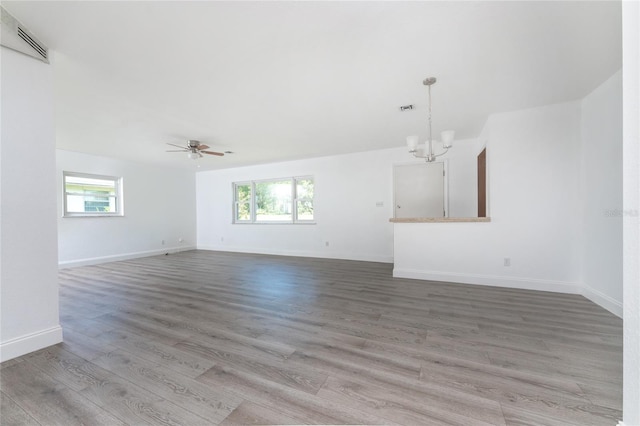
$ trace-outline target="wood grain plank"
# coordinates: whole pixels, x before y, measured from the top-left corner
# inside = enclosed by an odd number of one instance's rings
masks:
[[[75,391],[79,391],[93,384],[97,384],[108,379],[109,373],[100,368],[93,363],[71,353],[62,348],[63,344],[58,344],[53,346],[40,350],[28,355],[25,362],[38,369],[71,389]]]
[[[468,417],[478,414],[474,411],[467,410],[463,402],[456,407],[446,407],[411,393],[394,391],[367,383],[329,377],[323,388],[319,391],[318,396],[337,403],[348,401],[350,405],[370,412],[384,418],[392,419],[403,424],[438,425],[451,425],[466,426],[471,424],[479,426],[496,426],[505,424],[502,413],[497,412],[490,422],[486,422],[476,417]]]
[[[59,425],[63,426],[80,425],[125,425],[120,419],[112,415],[94,403],[81,396],[51,377],[43,373],[28,362],[25,362],[3,370],[0,379],[2,391],[14,401],[39,423],[45,425]]]
[[[4,426],[39,426],[40,424],[24,410],[3,392],[0,392],[0,423]]]
[[[419,346],[403,345],[394,345],[389,343],[372,340],[366,340],[362,346],[367,351],[377,354],[389,356],[395,356],[403,358],[410,358],[418,361],[427,359],[433,354],[438,355],[442,355],[459,359],[490,364],[490,361],[486,349],[473,347],[466,345],[461,346],[448,344],[444,344],[428,339],[425,343]]]
[[[360,382],[364,379],[369,384],[400,394],[412,395],[423,400],[428,401],[444,409],[456,412],[469,413],[469,417],[475,418],[485,422],[496,422],[501,423],[501,413],[499,404],[493,400],[454,388],[445,383],[429,382],[422,381],[389,371],[384,371],[363,363],[350,361],[324,353],[311,351],[307,352],[297,352],[290,358],[289,363],[299,363],[330,372],[331,376],[343,378],[356,382]]]
[[[402,424],[456,423],[481,424],[613,424],[622,414],[622,322],[583,296],[494,287],[392,278],[392,264],[192,250],[173,254],[60,270],[60,307],[65,343],[2,364],[1,384],[7,410],[51,423],[79,424],[94,414],[100,419],[135,424],[367,423]],[[223,404],[218,411],[210,406],[218,401]]]
[[[10,367],[21,362],[23,362],[23,358],[13,358],[13,359],[5,361],[0,364],[0,370],[5,368]]]
[[[87,360],[91,360],[101,356],[115,349],[114,346],[104,343],[96,339],[89,339],[87,336],[66,327],[63,331],[63,341],[60,347],[63,349]]]
[[[87,387],[80,391],[80,395],[98,405],[108,407],[108,411],[128,424],[181,425],[199,425],[206,424],[207,419],[199,416],[189,411],[114,374],[109,379]]]
[[[622,418],[621,414],[616,410],[611,410],[596,406],[590,406],[580,407],[582,410],[574,410],[558,409],[558,407],[546,407],[542,409],[531,410],[527,408],[518,406],[514,404],[501,403],[507,425],[530,426],[538,426],[542,425],[557,426],[589,426],[616,425]]]
[[[244,401],[228,416],[220,423],[220,426],[234,426],[257,425],[299,425],[304,423],[304,419],[299,419],[285,414],[279,409],[253,403],[249,401]]]
[[[196,379],[212,386],[221,386],[250,401],[270,407],[278,407],[278,410],[288,416],[302,419],[304,424],[397,424],[385,419],[380,418],[365,411],[361,411],[346,404],[337,404],[332,402],[304,392],[299,392],[278,383],[241,371],[220,363]]]
[[[447,359],[441,359],[428,364],[424,364],[420,380],[441,382],[460,389],[500,401],[503,408],[514,406],[524,410],[536,412],[562,418],[576,423],[592,421],[603,422],[606,418],[613,422],[618,414],[617,410],[593,404],[586,397],[582,389],[576,383],[566,379],[561,380],[538,376],[500,368],[493,368],[484,364],[473,364],[461,361],[452,362]]]
[[[123,350],[115,350],[95,360],[94,363],[111,372],[184,408],[214,424],[218,423],[231,413],[242,401],[240,398],[230,395],[172,371],[158,364],[154,364],[147,361]]]
[[[198,376],[213,366],[215,362],[200,356],[195,355],[181,350],[157,340],[153,339],[154,335],[148,334],[144,336],[122,330],[115,330],[102,334],[96,338],[101,342],[107,342],[114,347],[122,348],[148,361],[159,364],[166,368],[173,370],[187,377],[194,378]],[[107,355],[110,351],[101,355]]]
[[[312,394],[316,393],[327,378],[327,374],[315,369],[292,366],[281,362],[263,358],[248,357],[239,352],[227,351],[199,341],[191,341],[187,342],[182,342],[175,345],[179,349],[206,357],[219,363],[223,363],[233,366],[234,368],[294,389]]]

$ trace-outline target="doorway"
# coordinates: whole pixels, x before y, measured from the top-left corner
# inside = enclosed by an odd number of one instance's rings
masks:
[[[487,191],[486,182],[486,148],[484,148],[477,158],[477,182],[478,204],[478,217],[486,217],[486,195]]]
[[[402,218],[447,217],[446,204],[446,171],[444,162],[401,165],[394,166],[394,218]]]

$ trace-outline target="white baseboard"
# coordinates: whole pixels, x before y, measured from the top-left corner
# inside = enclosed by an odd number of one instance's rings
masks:
[[[64,268],[82,266],[99,264],[130,259],[153,256],[168,253],[173,253],[191,250],[195,250],[196,246],[182,246],[178,247],[165,248],[153,250],[105,256],[91,258],[87,258],[67,261],[60,261],[58,264],[59,268]]]
[[[450,282],[510,288],[576,294],[581,294],[582,287],[579,283],[559,281],[503,276],[469,274],[434,271],[427,271],[419,270],[394,268],[393,273],[394,277],[433,281]]]
[[[63,342],[63,336],[62,329],[59,325],[54,327],[29,334],[0,343],[0,363],[29,353],[58,343]]]
[[[614,299],[609,296],[602,293],[585,284],[583,287],[582,295],[597,304],[620,318],[624,317],[623,316],[623,306],[621,302]]]
[[[361,261],[385,263],[393,263],[393,256],[368,255],[366,254],[342,253],[331,253],[311,252],[288,250],[279,250],[255,248],[246,248],[226,246],[207,246],[197,245],[199,250],[221,251],[230,252],[256,254],[277,255],[281,256],[306,257],[332,259],[347,260]]]

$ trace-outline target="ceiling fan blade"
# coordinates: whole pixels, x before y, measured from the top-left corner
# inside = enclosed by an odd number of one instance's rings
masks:
[[[224,153],[209,151],[200,151],[201,153],[210,154],[208,155],[224,156]]]
[[[204,150],[209,149],[209,146],[204,144],[199,144],[197,147],[198,150]]]
[[[188,152],[188,150],[184,149],[182,150],[167,150],[164,152]]]
[[[184,146],[182,146],[170,143],[167,143],[167,145],[168,145],[176,147],[187,150],[189,149]]]

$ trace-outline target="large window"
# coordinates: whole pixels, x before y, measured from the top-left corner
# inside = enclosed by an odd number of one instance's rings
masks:
[[[313,204],[314,188],[314,182],[312,177],[298,177],[296,178],[287,178],[234,183],[234,223],[314,223],[314,208]]]
[[[123,216],[122,195],[122,179],[117,177],[95,175],[70,172],[63,172],[64,208],[64,217],[89,216]]]

